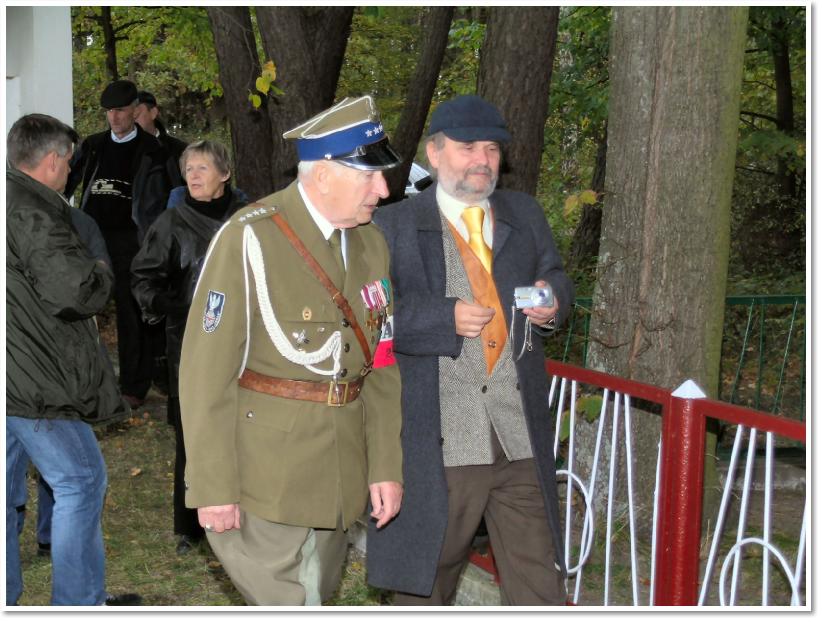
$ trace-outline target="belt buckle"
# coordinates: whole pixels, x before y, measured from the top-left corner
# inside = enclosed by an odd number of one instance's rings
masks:
[[[340,407],[347,403],[349,388],[349,381],[341,382],[334,380],[329,383],[329,390],[327,400],[327,406]],[[340,398],[339,386],[345,387],[342,394],[342,398]]]

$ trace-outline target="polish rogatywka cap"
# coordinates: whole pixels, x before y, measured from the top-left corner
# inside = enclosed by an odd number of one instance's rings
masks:
[[[283,134],[283,138],[295,141],[299,160],[304,161],[329,160],[360,170],[385,170],[398,165],[401,159],[389,143],[375,105],[370,94],[356,98],[348,97],[326,110],[316,115],[307,121]]]

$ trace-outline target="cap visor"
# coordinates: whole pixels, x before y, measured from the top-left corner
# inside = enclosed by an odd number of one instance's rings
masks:
[[[333,160],[350,167],[362,170],[384,170],[392,168],[401,163],[401,159],[388,142],[387,138],[384,139],[370,145],[366,145],[351,154],[335,157]]]

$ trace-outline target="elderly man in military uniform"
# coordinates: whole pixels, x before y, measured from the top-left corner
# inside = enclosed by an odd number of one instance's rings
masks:
[[[400,381],[392,350],[393,296],[389,280],[388,249],[380,231],[369,222],[380,198],[389,195],[382,171],[400,163],[389,144],[370,96],[346,99],[283,135],[295,141],[300,161],[297,182],[237,212],[212,240],[192,304],[183,343],[180,377],[180,399],[188,462],[186,472],[187,506],[196,507],[211,546],[247,603],[257,605],[317,605],[331,596],[338,585],[347,548],[346,531],[369,504],[377,528],[383,528],[399,511],[402,495]]]

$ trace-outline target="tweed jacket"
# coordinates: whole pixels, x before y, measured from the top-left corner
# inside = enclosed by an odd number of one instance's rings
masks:
[[[259,297],[266,292],[283,335],[293,348],[313,352],[321,348],[337,330],[341,336],[341,381],[356,380],[366,360],[353,331],[321,284],[269,216],[276,207],[349,301],[373,351],[380,338],[379,328],[367,325],[368,312],[360,292],[363,285],[388,277],[388,252],[381,232],[371,224],[346,230],[348,266],[344,274],[337,265],[331,249],[305,207],[295,182],[280,192],[236,212],[211,242],[191,305],[183,341],[180,371],[180,401],[186,453],[186,506],[195,507],[238,503],[242,509],[268,521],[306,527],[335,528],[341,517],[346,528],[366,510],[369,483],[401,480],[400,415],[400,380],[396,364],[380,367],[369,374],[358,398],[341,407],[271,395],[238,387],[238,379],[245,368],[274,378],[322,382],[330,379],[284,356],[282,346],[276,345],[266,324],[266,306]],[[250,234],[258,240],[264,266],[265,282],[245,257],[252,244]],[[330,359],[313,363],[316,369],[331,369]]]
[[[438,379],[438,356],[460,356],[463,338],[456,334],[454,314],[455,298],[446,297],[445,269],[442,230],[434,185],[411,199],[378,209],[374,220],[383,231],[391,253],[391,273],[396,299],[395,334],[394,348],[402,377],[404,494],[402,510],[396,519],[380,530],[369,528],[367,547],[368,580],[373,586],[423,595],[430,595],[446,528],[448,502],[442,448]],[[556,323],[565,321],[573,304],[573,286],[566,274],[541,207],[532,197],[520,192],[498,190],[489,197],[494,216],[493,277],[503,302],[506,325],[510,328],[512,311],[504,298],[513,295],[513,289],[543,279],[550,283],[560,304]],[[516,362],[517,380],[546,509],[554,539],[558,566],[564,570],[563,544],[560,535],[553,440],[554,419],[548,408],[549,382],[544,368],[543,339],[535,332],[533,349]],[[519,311],[511,351],[518,354],[523,344],[523,318]]]

